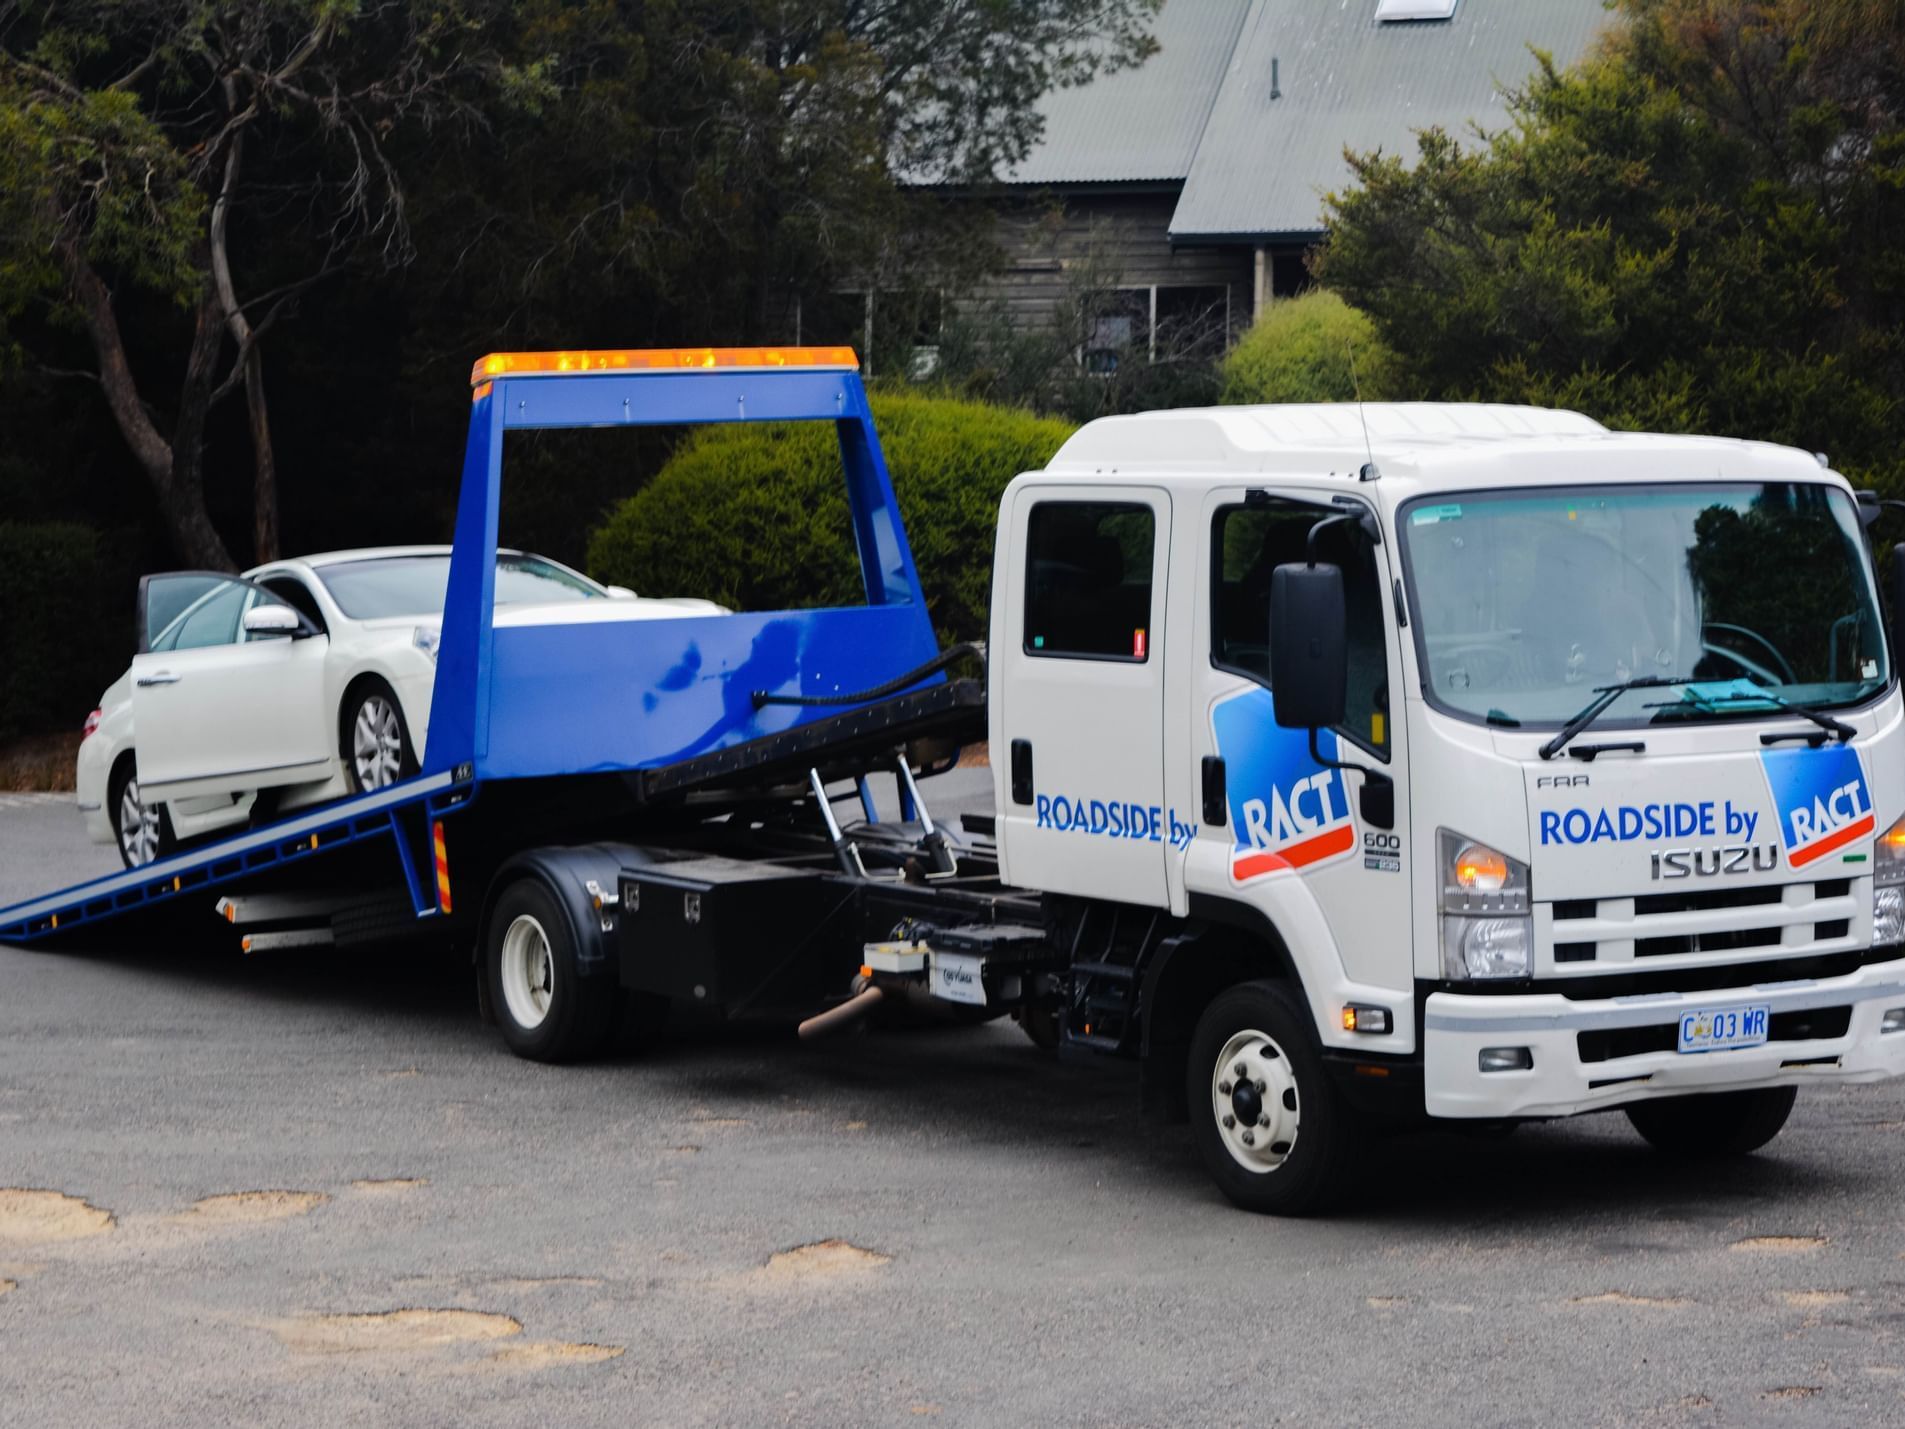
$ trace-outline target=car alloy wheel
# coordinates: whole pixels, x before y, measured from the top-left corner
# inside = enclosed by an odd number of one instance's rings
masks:
[[[403,731],[400,717],[393,702],[381,693],[370,693],[365,696],[357,708],[351,735],[353,771],[359,790],[367,792],[383,789],[397,782],[403,763]]]
[[[122,788],[117,809],[116,826],[123,856],[129,868],[150,864],[158,857],[160,842],[160,810],[156,807],[148,807],[143,804],[136,776],[127,780]]]

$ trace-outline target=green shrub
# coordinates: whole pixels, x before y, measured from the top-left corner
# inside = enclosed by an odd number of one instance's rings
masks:
[[[0,743],[28,734],[76,729],[103,689],[126,667],[130,601],[123,612],[113,610],[115,566],[99,533],[73,522],[0,522],[0,671]]]
[[[1223,403],[1272,403],[1350,401],[1360,396],[1366,400],[1394,400],[1402,396],[1395,356],[1382,342],[1369,318],[1328,290],[1315,289],[1301,296],[1273,301],[1223,361]]]
[[[705,427],[691,435],[642,491],[613,508],[589,541],[588,568],[595,577],[649,594],[705,596],[737,609],[774,609],[857,604],[864,601],[834,427],[828,422]],[[1019,472],[1042,467],[1072,431],[1066,423],[1011,409],[936,397],[875,393],[874,416],[935,626],[947,642],[985,637],[997,505],[1004,486]]]

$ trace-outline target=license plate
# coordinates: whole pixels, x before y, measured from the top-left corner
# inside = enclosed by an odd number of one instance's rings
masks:
[[[1677,1050],[1681,1053],[1699,1053],[1755,1047],[1767,1043],[1770,1010],[1768,1005],[1691,1010],[1683,1014],[1679,1021]]]

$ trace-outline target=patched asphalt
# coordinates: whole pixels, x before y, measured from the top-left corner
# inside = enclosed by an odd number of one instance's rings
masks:
[[[1196,1168],[1185,1132],[1138,1118],[1132,1068],[1042,1055],[1012,1027],[859,1034],[807,1046],[771,1030],[682,1029],[649,1059],[556,1069],[516,1061],[477,1019],[469,975],[446,960],[308,950],[247,958],[213,944],[60,954],[0,949],[0,1422],[11,1424],[860,1424],[1905,1424],[1905,1086],[1811,1092],[1765,1155],[1719,1170],[1675,1166],[1653,1155],[1616,1115],[1525,1129],[1503,1140],[1424,1134],[1384,1145],[1361,1194],[1331,1218],[1277,1223],[1230,1210]],[[114,866],[60,799],[0,806],[0,903]],[[956,808],[984,779],[961,772],[935,801]]]

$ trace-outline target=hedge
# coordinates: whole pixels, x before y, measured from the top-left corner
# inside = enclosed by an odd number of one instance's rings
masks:
[[[1379,338],[1369,317],[1328,290],[1316,289],[1297,297],[1273,301],[1223,361],[1223,403],[1285,403],[1351,401],[1359,395],[1366,400],[1393,400],[1402,396],[1395,357]]]
[[[113,609],[119,590],[116,565],[99,533],[73,522],[0,522],[0,671],[0,743],[25,735],[78,728],[104,688],[125,669],[129,656],[130,603],[122,611]]]
[[[858,604],[864,601],[834,429],[828,422],[708,427],[694,432],[641,491],[613,508],[589,541],[588,568],[593,577],[647,594],[703,596],[737,609],[784,609]],[[872,409],[932,616],[943,641],[985,638],[998,498],[1013,475],[1043,466],[1073,429],[1066,423],[1015,409],[929,396],[875,393]]]

